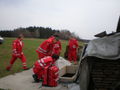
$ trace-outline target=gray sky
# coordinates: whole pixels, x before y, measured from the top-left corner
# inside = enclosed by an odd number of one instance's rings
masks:
[[[120,16],[120,0],[0,0],[0,30],[9,29],[14,29],[20,27],[37,26],[50,27],[53,29],[66,29],[72,31],[70,32],[75,32],[79,37],[87,39],[93,39],[94,35],[105,30],[109,33],[116,30],[116,28],[119,16]]]

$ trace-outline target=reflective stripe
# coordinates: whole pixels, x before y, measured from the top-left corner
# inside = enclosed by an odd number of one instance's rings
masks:
[[[19,41],[21,46],[22,46],[22,41]]]
[[[40,60],[37,61],[40,63]]]
[[[45,65],[43,66],[46,66],[46,62],[45,64],[44,59],[45,58],[41,59],[41,63]]]
[[[43,64],[39,63],[41,67],[44,67]]]
[[[41,62],[44,63],[44,59],[41,59]]]
[[[22,63],[25,64],[27,63]]]
[[[38,52],[45,54],[48,54],[44,52],[38,49],[37,48]]]
[[[74,46],[73,44],[73,48],[76,48],[75,44]]]
[[[40,61],[39,59],[38,62],[41,67],[45,67],[44,66]]]
[[[57,75],[59,73],[57,72],[54,74]]]
[[[58,76],[55,80],[56,81],[60,80],[59,79]]]
[[[41,48],[39,48],[40,50],[46,53],[47,51]]]
[[[23,66],[27,66],[26,63],[23,63]]]

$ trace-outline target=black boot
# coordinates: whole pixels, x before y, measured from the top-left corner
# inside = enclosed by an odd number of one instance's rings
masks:
[[[32,76],[35,82],[39,82],[41,80],[39,80],[37,75],[35,74],[32,75]]]

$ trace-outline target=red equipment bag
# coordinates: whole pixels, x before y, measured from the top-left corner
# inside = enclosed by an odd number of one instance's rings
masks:
[[[48,86],[55,87],[58,85],[58,81],[57,83],[59,75],[58,72],[59,70],[57,66],[53,66],[49,68],[48,73]]]
[[[47,86],[48,84],[48,67],[45,67],[43,71],[43,75],[42,76],[43,80],[42,85]]]

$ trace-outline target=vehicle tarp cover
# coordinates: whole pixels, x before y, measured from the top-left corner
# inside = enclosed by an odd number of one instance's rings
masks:
[[[99,58],[106,59],[115,60],[120,58],[120,33],[116,33],[116,34],[110,36],[106,36],[102,38],[96,39],[93,40],[89,42],[87,47],[85,51],[85,53],[82,59],[88,56],[94,56]]]

